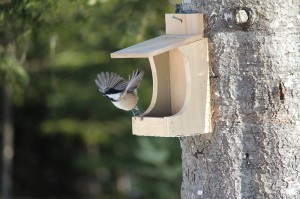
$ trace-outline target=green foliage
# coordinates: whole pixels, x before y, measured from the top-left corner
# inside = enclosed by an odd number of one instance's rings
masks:
[[[151,74],[148,61],[141,59],[124,59],[116,60],[110,59],[110,53],[125,47],[153,37],[162,33],[164,28],[164,13],[173,11],[174,2],[154,0],[149,1],[135,0],[66,0],[56,1],[22,0],[0,5],[0,24],[1,42],[0,79],[6,77],[10,83],[17,82],[23,93],[22,98],[23,103],[15,107],[16,123],[16,149],[14,173],[15,195],[19,197],[92,198],[144,198],[180,198],[181,171],[179,142],[175,139],[138,137],[131,135],[131,113],[117,109],[97,91],[94,81],[96,74],[102,71],[114,71],[125,77],[138,67],[147,72],[139,90],[140,96],[139,105],[143,111],[150,103],[152,89]],[[13,51],[8,51],[8,46],[15,46]],[[32,167],[37,170],[37,174],[31,172]],[[28,171],[33,175],[28,177]]]
[[[27,85],[28,86],[29,81],[29,77],[27,72],[24,69],[13,53],[5,53],[3,47],[0,46],[0,85],[8,84],[12,85],[11,88],[13,88],[15,94],[14,97],[14,101],[17,103],[21,103],[23,99],[22,95],[24,94],[24,87],[25,89]]]
[[[8,54],[0,54],[2,55],[0,58],[0,68],[1,82],[7,81],[17,85],[19,85],[23,86],[28,84],[29,80],[28,74],[27,73],[21,65],[19,61],[13,56]]]

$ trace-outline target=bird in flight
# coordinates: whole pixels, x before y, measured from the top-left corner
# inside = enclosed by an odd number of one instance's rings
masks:
[[[129,79],[128,81],[123,78],[117,74],[112,72],[102,72],[96,76],[95,82],[97,86],[99,91],[105,96],[111,100],[111,101],[117,108],[128,111],[132,111],[134,118],[136,117],[136,113],[138,113],[142,120],[143,116],[139,110],[137,106],[138,98],[137,89],[139,85],[142,80],[144,73],[144,71],[138,70],[137,71],[133,71],[132,75],[129,75]]]

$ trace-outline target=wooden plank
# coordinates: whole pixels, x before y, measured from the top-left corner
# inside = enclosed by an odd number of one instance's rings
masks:
[[[185,102],[181,110],[177,113],[172,116],[168,117],[169,129],[169,136],[184,136],[207,133],[211,133],[211,124],[210,101],[209,78],[209,71],[208,48],[207,50],[208,42],[207,38],[193,43],[192,44],[180,47],[179,50],[183,53],[185,57],[188,61],[188,64],[184,64],[182,67],[186,68],[189,72],[188,77],[190,77],[190,80],[186,80],[186,97]],[[171,78],[175,78],[178,82],[178,76],[171,76]],[[175,99],[171,98],[172,102]]]
[[[156,55],[161,54],[175,48],[194,42],[200,40],[202,37],[202,35],[196,35],[192,34],[190,35],[163,35],[146,41],[129,47],[113,53],[111,53],[111,58],[145,58],[152,57]]]
[[[170,73],[170,85],[171,101],[170,99],[172,114],[173,115],[177,113],[183,108],[185,100],[186,100],[187,96],[188,78],[190,78],[189,68],[188,67],[186,61],[187,61],[184,54],[179,50],[180,47],[173,50],[169,51],[170,56],[169,60],[170,64],[169,63]]]
[[[201,34],[203,37],[204,29],[203,14],[193,13],[195,14],[167,14],[165,15],[166,25],[166,34]]]
[[[151,136],[160,136],[164,137],[168,136],[166,119],[162,117],[146,117],[142,120],[141,120],[138,118],[132,118],[132,130],[134,135]]]

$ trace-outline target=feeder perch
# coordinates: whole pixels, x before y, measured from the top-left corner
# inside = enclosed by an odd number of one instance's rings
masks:
[[[111,58],[148,58],[151,66],[153,81],[153,92],[150,105],[144,114],[143,121],[139,118],[132,118],[132,126],[133,134],[147,136],[160,136],[165,137],[186,136],[207,133],[211,132],[210,96],[209,79],[208,40],[203,37],[203,14],[165,14],[166,26],[166,34],[129,47],[111,54]]]

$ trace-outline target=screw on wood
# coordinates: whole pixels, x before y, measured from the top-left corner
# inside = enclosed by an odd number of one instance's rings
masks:
[[[175,19],[179,20],[182,24],[183,20],[173,15],[172,18]]]

